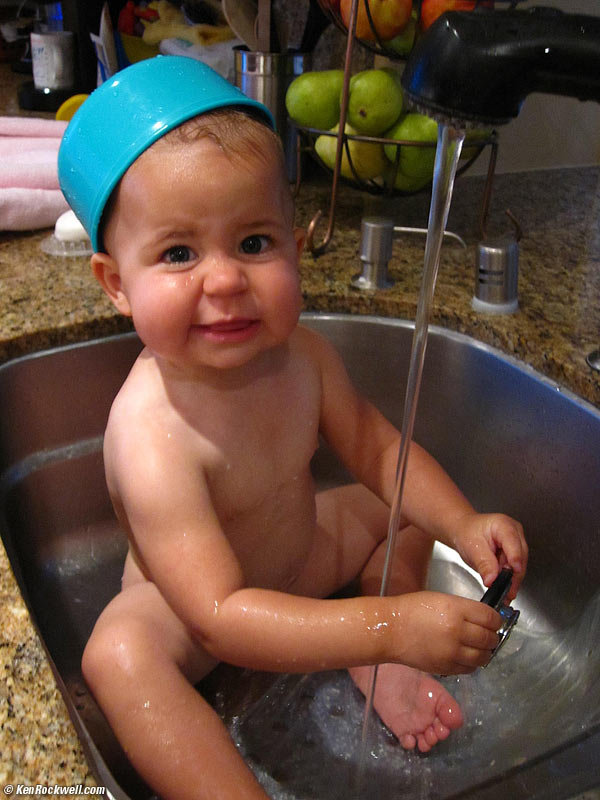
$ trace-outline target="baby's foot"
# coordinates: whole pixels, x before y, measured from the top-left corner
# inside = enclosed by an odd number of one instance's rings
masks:
[[[404,748],[411,749],[417,747],[422,752],[427,752],[438,742],[447,738],[452,730],[460,727],[464,721],[459,705],[443,686],[428,674],[404,665],[394,664],[381,664],[378,669],[374,701],[374,707],[383,722],[396,736]],[[371,667],[357,667],[349,670],[351,676],[358,687],[365,695],[368,690]]]

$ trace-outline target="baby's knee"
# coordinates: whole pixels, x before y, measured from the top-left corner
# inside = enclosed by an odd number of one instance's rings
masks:
[[[86,645],[82,658],[82,672],[87,683],[93,688],[109,681],[128,680],[139,674],[151,656],[145,643],[147,637],[136,620],[114,617],[108,621],[100,620],[94,629]]]
[[[108,668],[109,652],[108,642],[103,642],[93,632],[85,647],[82,658],[81,667],[84,678],[87,684],[93,689],[96,687]]]

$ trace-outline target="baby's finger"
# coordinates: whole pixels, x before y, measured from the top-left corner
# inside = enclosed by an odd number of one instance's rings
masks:
[[[460,649],[456,660],[458,669],[454,671],[463,672],[471,672],[480,667],[486,666],[492,658],[492,650],[482,650],[465,646]]]
[[[488,628],[468,622],[466,622],[464,628],[462,640],[463,645],[480,650],[487,651],[492,651],[497,647],[499,640],[497,632]]]
[[[507,600],[510,601],[515,598],[526,573],[528,560],[528,547],[523,532],[522,526],[519,523],[520,535],[520,540],[517,546],[513,547],[513,551],[506,552],[507,562],[513,571],[513,578],[510,589],[507,595]]]
[[[469,601],[469,606],[468,610],[465,614],[463,625],[463,632],[472,630],[471,626],[477,627],[484,631],[488,631],[495,635],[502,625],[502,619],[499,613],[493,608],[487,604],[476,601]]]
[[[500,517],[493,535],[497,545],[501,551],[499,555],[499,562],[501,566],[509,566],[513,571],[514,577],[508,597],[513,598],[516,594],[517,590],[525,575],[528,557],[528,549],[521,523],[508,517]]]

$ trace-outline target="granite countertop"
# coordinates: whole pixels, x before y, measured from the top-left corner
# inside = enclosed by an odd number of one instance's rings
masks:
[[[600,346],[600,168],[574,168],[496,177],[488,230],[492,234],[509,228],[503,209],[510,208],[522,225],[518,313],[505,316],[478,315],[469,306],[474,286],[474,247],[479,238],[479,215],[485,179],[465,176],[457,182],[448,228],[465,238],[467,250],[455,243],[444,245],[434,304],[433,323],[471,335],[529,363],[557,383],[600,407],[600,374],[589,369],[585,356]],[[94,781],[11,572],[4,551],[0,547],[0,668],[5,676],[0,686],[0,784],[23,782],[32,784],[93,785]],[[129,321],[119,317],[92,279],[87,258],[58,259],[41,253],[39,245],[48,232],[0,233],[0,362],[41,349],[131,329]],[[309,253],[302,257],[301,274],[306,310],[382,315],[414,319],[422,266],[424,237],[406,235],[396,239],[389,272],[396,284],[390,290],[367,293],[351,288],[350,279],[359,270],[358,247],[360,220],[365,213],[386,213],[399,225],[422,226],[427,219],[428,199],[425,194],[409,198],[376,198],[343,186],[336,207],[336,229],[328,252],[316,261]],[[320,207],[327,217],[330,192],[328,181],[314,178],[302,185],[297,202],[298,223],[305,226]],[[8,99],[3,113],[19,113]]]
[[[495,176],[488,234],[508,233],[511,226],[503,211],[509,207],[525,231],[520,244],[519,311],[509,315],[476,314],[470,306],[474,288],[475,245],[479,238],[479,211],[485,183],[484,178],[463,176],[457,182],[447,228],[465,238],[467,249],[452,241],[444,245],[434,302],[433,323],[471,335],[523,360],[563,386],[600,407],[600,374],[586,365],[585,357],[600,346],[600,167],[555,170]],[[129,321],[120,317],[92,279],[87,258],[62,259],[42,254],[40,244],[50,231],[27,233],[0,233],[0,362],[32,351],[130,329]],[[358,251],[361,216],[370,212],[392,216],[399,226],[425,226],[429,200],[427,194],[398,198],[373,197],[343,185],[337,201],[334,237],[326,253],[318,259],[306,252],[301,261],[301,274],[306,309],[414,318],[422,271],[424,237],[411,234],[396,237],[389,273],[396,283],[389,291],[363,292],[351,287],[351,277],[360,270]],[[319,208],[328,214],[330,191],[328,180],[312,179],[301,186],[297,202],[297,223],[305,227]],[[326,224],[319,224],[316,239],[323,235]]]
[[[452,242],[444,244],[434,303],[433,323],[469,334],[523,360],[563,386],[600,407],[600,374],[586,365],[585,357],[600,346],[600,167],[555,170],[495,176],[489,234],[508,232],[510,225],[503,212],[509,207],[525,230],[520,245],[519,311],[506,316],[475,313],[470,304],[474,288],[475,243],[479,240],[479,212],[485,179],[465,176],[457,181],[448,227],[466,240],[468,247]],[[62,259],[42,254],[40,244],[50,231],[27,233],[0,233],[0,361],[48,347],[130,329],[130,322],[120,317],[92,279],[87,258]],[[337,201],[334,237],[326,253],[317,259],[305,252],[301,261],[301,274],[306,310],[375,314],[414,319],[422,270],[424,237],[411,234],[396,237],[390,270],[395,286],[385,291],[363,292],[351,287],[351,278],[360,268],[358,253],[361,216],[368,213],[382,213],[393,217],[399,226],[425,226],[429,201],[427,194],[398,198],[373,197],[343,185]],[[297,202],[297,223],[305,227],[319,208],[328,214],[331,187],[325,179],[313,179],[301,186]],[[317,226],[317,243],[326,225]]]

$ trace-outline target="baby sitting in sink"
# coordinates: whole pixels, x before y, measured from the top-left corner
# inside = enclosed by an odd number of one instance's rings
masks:
[[[297,323],[302,303],[297,267],[304,234],[294,226],[294,212],[279,141],[259,108],[236,101],[231,87],[221,89],[226,100],[208,109],[198,100],[197,115],[156,138],[120,173],[117,189],[86,218],[86,200],[70,189],[83,132],[93,127],[111,150],[117,90],[105,85],[83,105],[63,143],[61,170],[64,191],[86,224],[97,250],[92,259],[93,273],[118,310],[131,317],[145,347],[114,402],[107,425],[104,452],[107,481],[114,508],[130,542],[121,591],[99,617],[82,659],[85,677],[132,763],[153,789],[165,798],[266,798],[216,714],[193,686],[221,660],[253,669],[296,673],[347,667],[360,688],[366,689],[369,665],[380,664],[375,709],[405,747],[427,751],[462,723],[460,708],[446,690],[429,675],[470,672],[489,661],[502,620],[484,603],[423,590],[434,539],[450,545],[490,584],[505,563],[516,572],[509,598],[514,597],[526,570],[527,548],[520,524],[505,515],[477,513],[434,459],[415,443],[411,445],[403,508],[403,527],[396,555],[391,597],[378,597],[400,434],[351,384],[340,357],[327,341]],[[158,83],[181,59],[170,57],[141,62],[122,73],[115,85],[130,89],[130,104],[163,114]],[[309,466],[321,434],[360,483],[316,493]],[[359,576],[365,596],[324,600]],[[199,82],[215,79],[192,61]],[[188,117],[193,88],[186,96]],[[99,149],[97,170],[105,157]]]

